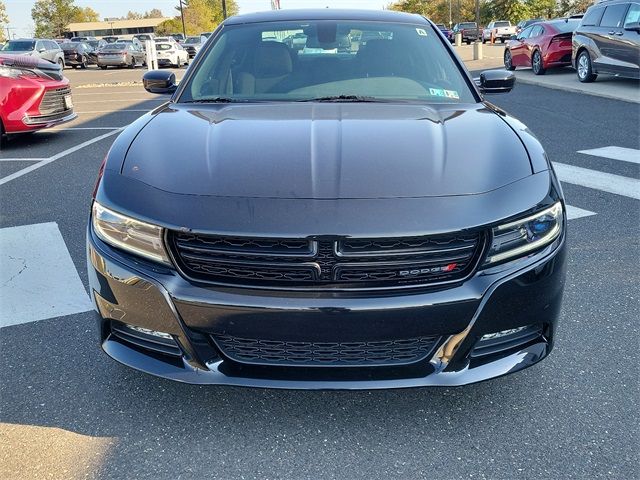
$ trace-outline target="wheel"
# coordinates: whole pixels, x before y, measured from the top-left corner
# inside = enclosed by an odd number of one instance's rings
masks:
[[[130,64],[128,66],[129,69],[134,69],[136,65],[135,59],[132,57]]]
[[[486,44],[487,40],[483,37],[482,42],[482,44]]]
[[[505,43],[505,39],[503,38],[501,38],[501,43],[504,44]]]
[[[61,58],[59,58],[57,62],[61,69],[64,69],[65,65],[64,64],[64,60]]]
[[[504,61],[505,69],[510,71],[514,71],[516,68],[513,64],[512,57],[511,53],[509,49],[505,49],[504,56]]]
[[[174,64],[172,65],[176,68],[180,68],[181,64],[180,63],[180,58],[177,54],[176,56],[176,60]]]
[[[469,40],[467,40],[465,41],[467,45],[470,45],[471,43],[471,41]]]
[[[588,83],[592,82],[597,78],[597,74],[594,74],[590,57],[589,53],[585,50],[582,50],[579,54],[576,62],[577,66],[577,74],[580,82],[584,83]]]
[[[534,74],[537,75],[544,75],[546,71],[543,66],[543,61],[540,52],[537,50],[535,50],[532,59],[532,69]]]
[[[87,61],[86,57],[83,57],[81,65],[80,64],[81,69],[86,69],[87,67]]]
[[[100,68],[104,70],[106,70],[108,67],[105,65],[101,65]]]

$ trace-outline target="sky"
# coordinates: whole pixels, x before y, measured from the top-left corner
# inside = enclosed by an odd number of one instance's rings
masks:
[[[101,19],[107,17],[121,17],[126,15],[129,10],[140,12],[148,11],[154,8],[159,8],[165,16],[175,16],[175,7],[179,0],[76,0],[75,4],[82,7],[89,6],[98,12]],[[31,35],[34,27],[31,17],[31,10],[36,0],[3,0],[6,5],[11,36],[15,33],[16,37],[22,37]],[[337,8],[381,9],[392,0],[281,0],[281,8],[322,8],[326,7]],[[270,0],[236,0],[241,14],[270,9]]]

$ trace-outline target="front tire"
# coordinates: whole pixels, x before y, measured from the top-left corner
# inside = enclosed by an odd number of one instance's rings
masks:
[[[532,69],[534,74],[537,75],[543,75],[547,72],[546,71],[543,65],[543,61],[540,53],[537,49],[533,54],[532,59]]]
[[[578,56],[576,63],[577,69],[576,68],[579,81],[583,83],[588,83],[593,82],[597,78],[597,74],[594,74],[592,64],[589,53],[585,50],[582,50]]]
[[[107,68],[107,66],[105,65],[101,65],[100,68],[104,70],[108,69]]]
[[[517,68],[513,65],[513,61],[511,53],[509,49],[505,49],[504,56],[504,61],[505,69],[511,71],[513,71]]]
[[[61,69],[64,70],[65,66],[64,64],[64,60],[61,58],[59,58],[57,62]]]
[[[86,69],[88,65],[87,63],[87,59],[83,57],[81,65],[80,64],[81,69]]]

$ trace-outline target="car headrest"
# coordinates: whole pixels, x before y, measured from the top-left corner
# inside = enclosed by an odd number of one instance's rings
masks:
[[[273,41],[262,42],[256,51],[255,55],[254,72],[255,76],[259,78],[283,76],[292,72],[292,59],[291,52],[288,46],[282,43]]]

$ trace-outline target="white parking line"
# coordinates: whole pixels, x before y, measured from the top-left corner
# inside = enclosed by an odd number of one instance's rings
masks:
[[[121,127],[58,127],[50,128],[41,131],[45,133],[52,131],[64,131],[69,130],[73,131],[92,130],[115,130],[120,128],[124,128],[125,126]]]
[[[20,226],[0,229],[0,306],[0,327],[20,324],[88,311],[92,309],[92,305],[79,277],[63,238],[55,222]]]
[[[640,199],[640,180],[627,177],[574,166],[561,163],[554,162],[553,165],[560,181],[603,191],[636,199]]]
[[[120,132],[122,128],[117,129],[79,144],[44,160],[20,170],[0,179],[0,185],[3,185],[13,180],[31,172],[39,168],[55,161],[79,150],[83,148],[106,138]]]
[[[135,94],[139,95],[141,94],[145,94],[145,91],[111,91],[107,93],[110,95],[114,95]],[[151,92],[147,98],[155,98],[170,97],[170,94],[151,94]],[[91,93],[77,93],[73,92],[73,97],[84,96],[95,96],[96,94],[95,92]],[[98,87],[101,89],[109,87]],[[116,86],[115,86],[112,88],[121,88]]]
[[[578,151],[578,153],[606,158],[616,160],[638,164],[640,164],[640,150],[614,146],[608,146],[606,147]]]
[[[46,160],[46,158],[0,158],[0,162],[8,162],[21,161],[25,161],[36,162]]]
[[[596,215],[596,213],[591,211],[582,209],[571,205],[566,205],[567,215],[567,219],[570,220]]]
[[[90,100],[92,101],[85,100],[75,101],[76,106],[82,104],[82,105],[94,103],[107,103],[142,102],[156,101],[159,102],[164,102],[168,99],[162,98],[142,98],[144,99],[136,98],[125,98],[117,100],[113,99],[107,100]]]

